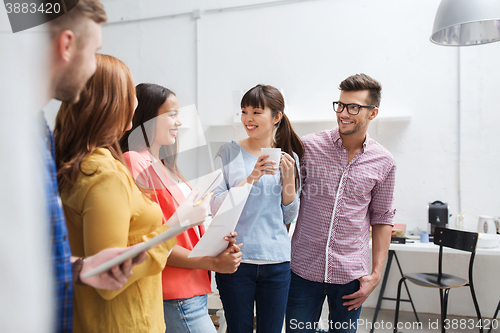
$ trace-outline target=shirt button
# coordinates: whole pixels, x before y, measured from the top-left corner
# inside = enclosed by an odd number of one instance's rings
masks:
[[[69,283],[65,283],[65,287],[67,290],[70,286],[70,284]]]

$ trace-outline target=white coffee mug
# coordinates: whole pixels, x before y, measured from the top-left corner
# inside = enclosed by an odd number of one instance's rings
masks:
[[[273,165],[273,166],[278,168],[278,170],[271,170],[276,172],[280,171],[279,170],[279,165],[281,157],[281,149],[279,148],[261,148],[261,155],[269,155],[269,159],[275,162],[277,164]]]

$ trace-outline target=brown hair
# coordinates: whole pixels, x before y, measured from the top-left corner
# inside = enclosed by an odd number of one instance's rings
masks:
[[[380,83],[366,74],[361,73],[350,76],[340,83],[339,88],[342,91],[355,91],[368,90],[371,105],[379,107],[381,99],[381,93],[382,87]]]
[[[280,121],[274,125],[276,130],[273,144],[275,148],[280,148],[291,156],[293,157],[293,152],[297,153],[300,162],[304,154],[304,147],[299,137],[295,132],[288,118],[284,113],[285,103],[283,96],[277,88],[269,85],[261,85],[259,84],[246,92],[241,101],[241,107],[243,108],[249,106],[262,109],[268,106],[271,110],[271,115],[274,119],[279,112],[283,113]],[[299,175],[297,165],[295,165],[295,188],[298,189],[299,185]]]
[[[81,170],[81,163],[84,158],[92,153],[98,148],[105,148],[109,150],[114,158],[123,162],[122,155],[118,140],[124,133],[126,128],[132,119],[135,103],[135,91],[132,76],[127,66],[119,60],[109,55],[97,54],[97,68],[95,74],[90,78],[81,94],[79,102],[75,104],[62,103],[56,118],[54,133],[56,152],[56,163],[58,168],[57,177],[61,191],[70,189]]]
[[[102,4],[97,0],[79,0],[78,3],[65,14],[49,22],[51,37],[52,39],[59,35],[63,30],[71,30],[78,37],[82,37],[77,39],[79,46],[83,45],[87,36],[85,22],[86,19],[90,19],[95,22],[101,24],[107,21],[106,13]]]

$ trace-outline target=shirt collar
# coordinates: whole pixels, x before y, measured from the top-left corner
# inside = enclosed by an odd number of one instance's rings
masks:
[[[340,135],[338,127],[336,127],[330,132],[333,143],[337,145],[338,147],[342,147],[342,139]],[[364,140],[362,149],[364,153],[367,146],[369,142],[370,138],[368,132],[366,134],[365,140]]]
[[[363,153],[364,153],[368,144],[370,139],[369,136],[368,131],[366,134],[365,141],[363,143],[363,149],[362,147]]]
[[[342,144],[342,139],[341,139],[338,127],[337,127],[332,130],[331,131],[331,136],[333,143],[339,146]]]

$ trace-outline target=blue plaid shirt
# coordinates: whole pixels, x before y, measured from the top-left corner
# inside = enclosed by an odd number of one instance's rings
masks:
[[[68,237],[68,233],[57,183],[55,159],[54,139],[51,131],[48,126],[42,110],[38,115],[38,121],[40,128],[40,143],[43,154],[45,167],[43,172],[45,185],[47,205],[50,223],[51,247],[51,260],[54,270],[54,274],[57,310],[56,315],[56,332],[72,332],[73,310],[73,295],[72,266],[70,262],[71,252]]]

